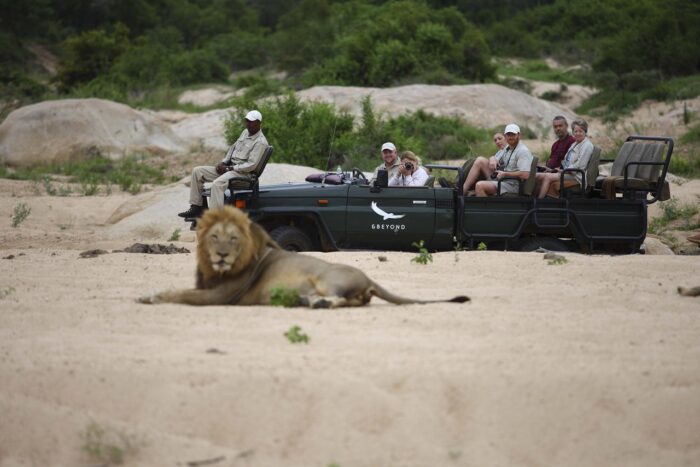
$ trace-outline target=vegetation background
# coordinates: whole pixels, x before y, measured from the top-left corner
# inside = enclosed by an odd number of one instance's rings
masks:
[[[292,97],[262,104],[261,97],[286,93],[319,84],[366,86],[390,86],[413,83],[447,84],[489,82],[518,85],[510,78],[514,73],[527,78],[593,85],[600,91],[576,109],[580,113],[612,120],[638,106],[644,99],[673,100],[700,96],[700,1],[693,0],[456,0],[255,0],[0,0],[0,119],[19,106],[42,100],[67,97],[101,97],[140,107],[195,109],[177,104],[177,96],[187,87],[223,82],[246,90],[245,95],[228,101],[220,106],[265,107],[266,128],[284,161],[322,166],[329,153],[353,162],[388,136],[437,158],[468,153],[471,145],[486,142],[489,130],[472,128],[455,119],[436,118],[421,112],[387,121],[378,118],[367,101],[362,123],[325,105],[302,104]],[[42,51],[58,58],[53,74],[41,65]],[[544,60],[547,56],[572,67],[568,71],[552,70]],[[689,130],[686,143],[700,143],[700,127],[696,124]],[[524,59],[517,70],[504,57]],[[236,136],[236,121],[228,128],[229,137]],[[693,124],[693,115],[688,115],[685,124]]]

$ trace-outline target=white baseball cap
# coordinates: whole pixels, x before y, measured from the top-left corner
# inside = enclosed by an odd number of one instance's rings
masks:
[[[509,124],[505,127],[504,134],[511,133],[519,134],[520,133],[520,129],[518,125],[513,123]]]
[[[256,110],[252,110],[246,114],[245,119],[251,121],[262,121],[262,116],[260,112]]]
[[[393,143],[389,142],[387,142],[383,144],[381,148],[382,151],[387,150],[396,151],[396,147]]]

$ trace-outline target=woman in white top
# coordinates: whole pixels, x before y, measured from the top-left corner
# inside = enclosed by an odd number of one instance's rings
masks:
[[[585,172],[588,166],[594,147],[587,135],[588,125],[586,121],[582,119],[577,119],[572,122],[572,131],[575,141],[571,146],[562,162],[562,169],[579,169]],[[542,182],[538,194],[538,198],[543,198],[551,191],[550,196],[555,195],[560,189],[559,184],[561,177],[556,168],[554,172],[542,174]],[[579,186],[582,182],[582,176],[580,172],[567,173],[564,177],[564,186],[567,188],[573,186]]]
[[[420,166],[420,158],[410,151],[406,151],[401,154],[399,169],[398,173],[388,181],[389,186],[424,186],[425,182],[428,180],[429,176],[426,170]]]

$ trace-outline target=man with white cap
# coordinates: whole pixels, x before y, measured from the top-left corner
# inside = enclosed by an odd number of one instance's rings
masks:
[[[395,145],[391,142],[385,142],[381,148],[383,163],[376,167],[372,176],[370,183],[377,179],[378,171],[382,169],[386,170],[388,173],[388,179],[391,179],[399,173],[400,162],[397,156],[397,150]]]
[[[245,128],[237,140],[228,150],[222,162],[215,166],[196,166],[192,172],[190,195],[190,209],[177,214],[181,217],[197,217],[203,213],[203,199],[201,194],[204,182],[213,182],[208,206],[213,209],[224,205],[224,192],[228,187],[229,180],[235,177],[244,177],[257,166],[269,144],[261,130],[262,114],[256,110],[252,110],[245,115]]]
[[[504,132],[508,145],[502,155],[499,169],[493,172],[491,176],[491,180],[484,180],[477,182],[475,188],[476,196],[492,196],[497,194],[498,190],[498,181],[504,177],[517,177],[524,181],[530,176],[530,168],[534,157],[524,143],[520,142],[520,129],[518,125],[511,123],[506,126]],[[519,193],[519,184],[517,180],[505,180],[501,182],[500,194],[509,193]]]

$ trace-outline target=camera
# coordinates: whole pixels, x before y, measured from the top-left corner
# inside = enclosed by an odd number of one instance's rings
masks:
[[[405,169],[408,170],[413,170],[414,167],[412,163],[408,162],[404,164]]]
[[[494,172],[491,173],[490,177],[492,180],[496,180],[498,176],[498,173],[494,171]]]

